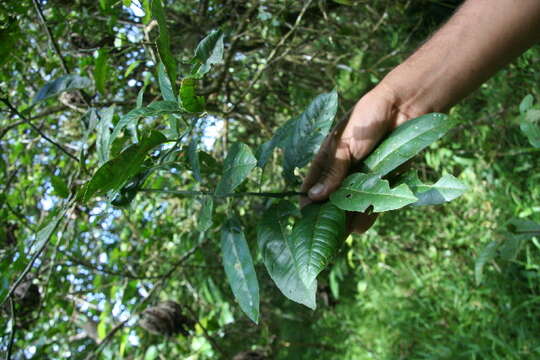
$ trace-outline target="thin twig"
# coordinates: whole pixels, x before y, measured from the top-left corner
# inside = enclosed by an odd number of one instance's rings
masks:
[[[202,246],[209,240],[205,239],[196,245],[182,256],[182,257],[168,272],[164,274],[161,278],[148,294],[145,298],[142,299],[139,303],[135,305],[134,309],[139,308],[143,305],[148,302],[153,294],[158,288],[162,286],[163,282],[182,264],[186,261]],[[140,312],[133,312],[128,318],[122,321],[116,325],[111,330],[103,339],[99,344],[97,348],[84,359],[89,360],[97,357],[101,352],[107,343],[111,341],[115,334],[123,328],[132,318],[136,316]]]
[[[30,260],[22,272],[17,279],[10,288],[8,292],[4,298],[0,303],[0,307],[4,305],[7,300],[11,298],[15,290],[24,280],[32,268],[37,259],[38,259],[49,243],[54,233],[60,222],[58,221],[51,232],[49,237],[43,241],[37,250],[32,256]],[[62,216],[59,218],[65,217],[67,211],[64,211]]]
[[[156,193],[161,193],[187,197],[192,196],[210,196],[216,198],[244,197],[247,196],[261,197],[278,198],[283,198],[293,196],[307,196],[307,193],[303,192],[290,191],[286,192],[244,192],[221,194],[217,194],[213,192],[207,191],[197,191],[179,190],[157,189],[140,189],[139,191],[143,192]]]
[[[258,70],[252,78],[249,84],[241,94],[238,101],[225,113],[229,113],[235,110],[238,105],[251,90],[260,78],[263,72],[267,69],[269,64],[276,55],[278,51],[287,41],[291,35],[295,32],[297,28],[300,24],[302,18],[312,2],[312,0],[306,0],[304,5],[290,30],[285,34],[274,48],[270,53],[265,61],[265,65]]]
[[[19,126],[20,125],[25,123],[25,121],[24,120],[20,120],[7,126],[0,130],[0,139],[2,139],[8,131]]]
[[[54,50],[60,61],[62,68],[66,74],[71,74],[64,57],[57,42],[48,26],[38,0],[32,0],[40,21],[45,30],[49,40]],[[80,95],[84,103],[89,107],[91,106],[91,101],[89,96],[82,90],[77,91]]]
[[[7,349],[6,360],[10,360],[15,337],[16,325],[15,321],[16,321],[14,306],[13,300],[11,296],[9,298],[10,313],[11,327],[11,332]]]
[[[199,326],[203,331],[205,337],[212,345],[222,356],[226,356],[227,354],[225,351],[215,340],[208,332],[206,328],[199,320],[197,315],[193,309],[186,303],[182,306],[188,310],[192,318],[192,320],[195,320]]]
[[[40,6],[38,0],[32,0],[40,21],[42,24],[51,43],[56,54],[60,60],[62,68],[66,74],[69,74],[70,72],[65,60],[60,50],[59,46],[54,37],[47,24],[44,16]]]
[[[234,36],[231,41],[231,43],[224,61],[223,70],[218,78],[213,85],[208,88],[200,90],[200,95],[208,95],[212,93],[218,92],[227,78],[229,72],[228,70],[231,63],[236,53],[236,49],[244,31],[245,31],[248,25],[249,21],[252,16],[259,8],[259,3],[257,0],[251,7],[249,11],[246,12],[242,18]]]
[[[72,159],[79,162],[79,159],[68,151],[68,150],[58,143],[53,140],[45,134],[26,117],[19,112],[9,101],[7,98],[0,98],[0,100],[11,110],[12,114],[16,115],[25,122],[44,139],[52,144],[67,155]]]

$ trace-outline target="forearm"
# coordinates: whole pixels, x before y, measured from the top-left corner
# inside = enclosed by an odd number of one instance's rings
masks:
[[[478,87],[496,72],[540,39],[540,0],[468,0],[442,28],[418,50],[403,63],[390,72],[382,81],[378,87],[391,93],[401,112],[412,117],[425,113],[436,111],[445,111]]]

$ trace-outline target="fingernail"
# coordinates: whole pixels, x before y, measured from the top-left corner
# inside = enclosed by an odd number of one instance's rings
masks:
[[[320,183],[314,185],[309,191],[308,195],[311,197],[315,197],[320,195],[324,189],[324,185]]]

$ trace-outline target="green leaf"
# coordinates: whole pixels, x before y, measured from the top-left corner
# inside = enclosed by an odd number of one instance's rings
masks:
[[[525,96],[519,106],[519,110],[521,115],[525,115],[526,112],[532,107],[534,102],[534,98],[532,94],[529,94]]]
[[[176,102],[166,101],[157,101],[152,103],[146,107],[142,108],[137,108],[132,110],[120,118],[113,131],[110,138],[110,145],[116,139],[122,130],[128,126],[136,125],[136,122],[140,119],[144,117],[151,116],[157,116],[170,113],[175,113],[179,111],[178,106]]]
[[[215,191],[216,195],[223,195],[231,193],[234,189],[244,181],[251,171],[256,165],[257,161],[248,146],[242,143],[236,143],[231,146],[224,162],[224,169],[222,178]]]
[[[32,255],[32,259],[36,258],[39,254],[40,249],[45,246],[53,234],[61,220],[64,218],[65,213],[64,209],[56,215],[50,219],[48,223],[42,225],[40,229],[36,234],[35,242],[33,244],[31,251]]]
[[[83,186],[79,192],[77,197],[78,201],[84,203],[94,196],[102,195],[112,190],[119,190],[126,181],[140,171],[148,152],[160,144],[166,141],[165,136],[159,132],[155,131],[151,131],[150,133],[143,137],[139,143],[131,145],[123,151],[115,158],[107,162],[97,170],[92,179]]]
[[[507,225],[507,230],[513,234],[519,235],[540,236],[540,224],[533,221],[521,219],[511,219]]]
[[[272,139],[260,145],[259,146],[256,151],[255,156],[257,159],[257,166],[263,169],[270,158],[274,149],[275,149],[276,145],[273,139]]]
[[[298,214],[298,209],[291,202],[285,201],[281,201],[268,209],[264,214],[261,221],[257,227],[257,236],[259,249],[266,268],[270,276],[282,293],[291,300],[304,305],[312,309],[316,309],[316,298],[317,280],[313,281],[309,286],[305,285],[298,275],[297,270],[298,267],[294,260],[288,239],[290,235],[290,231],[287,228],[289,216]]]
[[[188,149],[187,155],[189,163],[190,163],[192,172],[194,177],[198,182],[202,181],[200,166],[199,155],[197,150],[198,140],[196,137],[193,137],[190,142]]]
[[[137,60],[132,62],[131,62],[127,68],[124,74],[124,78],[128,78],[131,73],[140,65],[141,61]]]
[[[213,198],[209,196],[204,198],[200,212],[198,222],[198,228],[201,232],[205,232],[210,228],[212,224],[213,204]]]
[[[525,235],[520,235],[508,234],[504,240],[500,245],[499,252],[500,258],[506,261],[512,261],[516,258],[524,243],[524,240],[527,240],[529,238]]]
[[[3,24],[0,28],[0,44],[3,44],[0,48],[0,66],[4,65],[8,60],[13,59],[12,51],[17,41],[21,38],[22,28],[20,25],[20,21],[14,16],[9,16],[5,15],[2,19]]]
[[[205,105],[204,97],[196,95],[196,79],[190,78],[186,78],[182,80],[182,81],[179,95],[183,109],[189,112],[194,113],[199,113],[204,111]]]
[[[238,220],[234,218],[230,218],[223,226],[221,232],[221,246],[223,263],[227,278],[233,293],[241,308],[252,321],[258,324],[259,310],[259,287],[252,259],[245,237]]]
[[[99,164],[100,166],[109,160],[109,153],[111,142],[111,134],[112,120],[114,113],[115,108],[112,106],[107,108],[100,110],[99,114],[100,120],[97,127],[96,148]]]
[[[95,63],[94,76],[95,81],[97,90],[103,95],[105,94],[105,85],[108,75],[108,66],[107,62],[108,58],[108,54],[107,50],[102,48],[98,52],[98,56]]]
[[[176,101],[157,101],[152,103],[146,107],[146,112],[145,116],[157,116],[165,114],[174,113],[178,113],[180,110]]]
[[[51,179],[51,183],[53,187],[55,194],[62,198],[66,198],[69,196],[70,192],[68,187],[64,180],[61,177],[57,176],[52,176]]]
[[[520,128],[522,132],[526,135],[531,145],[536,148],[540,148],[540,125],[539,127],[540,119],[540,109],[533,109],[535,108],[527,110],[520,123]]]
[[[477,285],[481,284],[483,277],[483,271],[485,264],[493,260],[497,254],[497,250],[499,246],[499,243],[495,241],[492,241],[485,246],[481,251],[478,256],[475,262],[475,280]]]
[[[383,180],[376,174],[371,174],[355,173],[346,178],[339,189],[330,195],[330,199],[332,203],[343,210],[363,212],[370,206],[373,206],[373,212],[380,212],[398,209],[412,203],[416,202],[417,199],[407,185],[403,184],[391,189],[387,180]]]
[[[152,19],[152,15],[151,0],[143,0],[142,3],[144,12],[144,16],[142,20],[143,24],[148,25]]]
[[[415,171],[405,178],[404,184],[408,185],[418,200],[410,205],[414,206],[437,205],[451,201],[460,196],[467,190],[466,186],[462,184],[459,180],[450,174],[446,174],[439,179],[435,184],[429,185],[422,183]]]
[[[34,97],[32,104],[35,104],[50,97],[55,96],[67,91],[78,89],[86,89],[90,88],[92,83],[91,80],[86,77],[82,77],[78,75],[65,75],[48,83],[39,90]]]
[[[166,73],[166,70],[164,65],[161,61],[158,66],[158,80],[160,89],[162,96],[165,101],[176,102],[177,100],[172,88],[170,80]]]
[[[176,94],[176,88],[175,83],[177,76],[177,66],[176,61],[172,54],[170,46],[170,36],[167,28],[164,11],[162,5],[161,0],[152,0],[152,14],[157,21],[159,29],[159,36],[157,42],[158,52],[167,72],[170,82],[173,94]]]
[[[449,120],[447,115],[436,113],[432,113],[408,121],[392,132],[389,137],[380,144],[363,162],[367,168],[368,172],[379,174],[382,177],[417,154],[432,143],[440,138],[444,135],[455,125],[454,121]]]
[[[138,173],[128,180],[124,186],[120,190],[113,198],[111,201],[111,204],[118,207],[128,207],[131,203],[146,180],[151,173],[153,169],[147,169]]]
[[[107,11],[110,10],[110,4],[108,0],[99,0],[100,7],[103,11]]]
[[[143,104],[144,96],[144,95],[146,88],[150,82],[150,77],[151,77],[150,73],[146,73],[143,86],[141,88],[138,93],[136,101],[136,108],[141,108]]]
[[[285,148],[285,142],[292,131],[295,125],[296,119],[294,118],[289,120],[277,130],[272,139],[260,145],[257,149],[256,154],[256,158],[258,159],[257,166],[263,169],[272,154],[273,150],[277,147]]]
[[[344,238],[346,222],[345,212],[329,202],[322,204],[312,204],[308,205],[302,209],[302,218],[295,225],[289,238],[289,248],[290,248],[297,266],[297,273],[306,287],[311,287],[317,276],[328,264],[333,255],[336,253]]]
[[[193,75],[201,77],[208,73],[212,65],[220,63],[223,58],[224,48],[222,30],[218,29],[216,30],[212,30],[205,38],[204,37],[196,47],[194,59],[198,63]]]
[[[308,164],[326,136],[331,126],[337,110],[338,104],[338,96],[336,90],[317,96],[308,106],[303,113],[290,124],[291,128],[283,144],[284,154],[284,177],[289,182],[295,182],[294,170],[297,166],[300,168]]]

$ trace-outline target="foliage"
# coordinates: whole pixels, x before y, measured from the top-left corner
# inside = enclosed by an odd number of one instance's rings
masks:
[[[0,271],[0,299],[4,299],[0,350],[12,352],[12,358],[198,359],[229,358],[248,349],[282,359],[321,358],[533,358],[538,356],[538,252],[537,231],[539,199],[536,141],[539,49],[532,49],[450,113],[451,122],[431,114],[422,139],[410,141],[417,131],[404,126],[381,144],[359,173],[353,175],[330,202],[299,210],[294,199],[271,199],[297,195],[297,182],[335,119],[345,116],[356,100],[420,43],[453,2],[326,2],[124,1],[35,1],[44,14],[42,22],[33,3],[9,2],[0,5],[0,99]],[[348,190],[369,192],[373,198],[361,207],[383,212],[406,205],[397,212],[383,213],[368,234],[342,239]],[[138,318],[169,319],[157,310],[168,299],[180,304],[187,328],[175,337],[148,334],[139,325]],[[40,291],[39,303],[9,303],[30,280]],[[391,171],[424,148],[425,156],[414,163],[414,172],[397,176]],[[399,191],[409,198],[404,202],[377,202],[380,195]],[[455,199],[445,206],[421,207]],[[517,103],[530,92],[518,110]],[[172,329],[173,323],[156,329]]]

